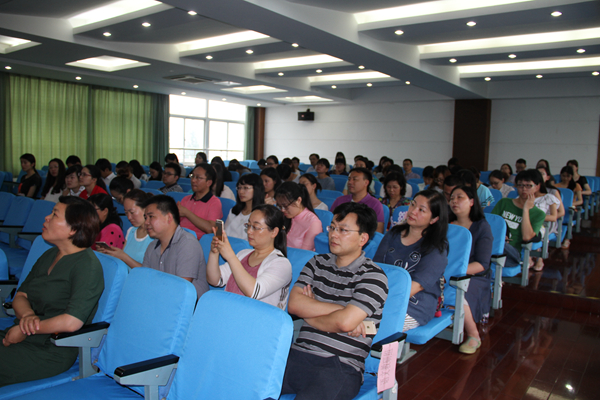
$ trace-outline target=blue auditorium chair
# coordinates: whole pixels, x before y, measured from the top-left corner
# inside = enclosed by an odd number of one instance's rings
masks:
[[[486,213],[485,216],[487,221],[490,225],[493,236],[491,268],[492,274],[493,286],[492,309],[500,309],[502,306],[502,300],[501,296],[502,284],[503,269],[506,257],[504,253],[505,240],[507,228],[506,221],[500,216]]]
[[[0,224],[2,224],[3,223],[5,219],[11,204],[13,200],[16,196],[14,194],[6,192],[0,192]]]
[[[226,222],[227,219],[230,211],[236,204],[236,202],[230,199],[219,197],[220,202],[221,200],[221,205],[223,217],[222,218],[223,222]]]
[[[165,186],[165,184],[161,181],[153,180],[147,182],[145,188],[148,189],[157,189],[157,190]]]
[[[314,209],[315,213],[319,219],[321,221],[322,225],[323,232],[327,233],[327,227],[329,227],[330,226],[333,219],[333,213],[330,211],[323,210],[319,209]]]

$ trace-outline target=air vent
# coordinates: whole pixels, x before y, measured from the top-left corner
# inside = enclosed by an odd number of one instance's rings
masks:
[[[176,76],[166,77],[164,78],[170,80],[174,81],[187,83],[194,84],[199,84],[207,82],[212,82],[213,80],[208,78],[204,78],[190,75],[180,75]]]

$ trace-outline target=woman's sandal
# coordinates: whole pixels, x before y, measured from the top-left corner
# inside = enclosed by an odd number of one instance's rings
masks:
[[[540,257],[539,257],[533,267],[533,270],[536,272],[540,272],[542,271],[544,267],[544,263],[542,258]]]
[[[469,336],[465,342],[459,347],[459,352],[463,353],[464,354],[473,354],[478,350],[481,345],[481,340]],[[473,341],[477,343],[475,345],[471,345],[472,340]]]

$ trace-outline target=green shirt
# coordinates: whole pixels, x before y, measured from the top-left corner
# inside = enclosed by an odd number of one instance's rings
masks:
[[[509,243],[518,250],[520,251],[522,242],[523,241],[521,228],[523,209],[514,205],[513,199],[502,198],[495,206],[491,214],[499,215],[506,221],[508,228]],[[534,207],[529,210],[529,219],[534,232],[539,233],[545,219],[545,213],[537,207]]]

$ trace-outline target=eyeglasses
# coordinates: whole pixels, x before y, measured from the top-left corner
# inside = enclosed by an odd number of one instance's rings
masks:
[[[163,172],[163,175],[170,176],[174,176],[177,174],[168,172]]]
[[[207,180],[207,178],[202,176],[197,176],[194,175],[190,176],[190,179],[195,180]]]
[[[277,204],[277,207],[281,210],[287,209],[295,203],[293,202],[291,202],[285,205],[281,204]]]
[[[252,225],[248,223],[245,223],[244,225],[246,232],[251,231],[257,231],[261,232],[266,229],[270,229],[267,227],[257,227]]]
[[[93,175],[85,173],[83,173],[83,172],[78,175],[80,176],[86,177],[90,177]]]
[[[237,191],[248,191],[253,190],[253,186],[237,186]]]
[[[337,227],[331,225],[327,227],[327,230],[329,233],[336,232],[343,236],[346,236],[350,234],[350,232],[359,232],[360,234],[360,230],[351,230],[343,228]]]
[[[532,184],[516,184],[517,188],[519,188],[524,189],[522,188],[530,189],[534,187],[534,185]]]

